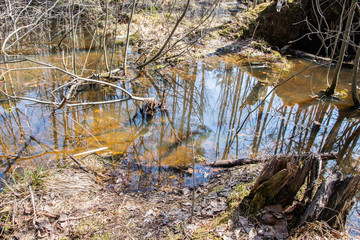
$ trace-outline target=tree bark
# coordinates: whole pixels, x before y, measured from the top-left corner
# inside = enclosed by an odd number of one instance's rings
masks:
[[[104,57],[105,67],[107,72],[111,71],[110,70],[107,58],[107,54],[106,41],[106,35],[108,22],[109,12],[109,0],[105,0],[106,2],[106,9],[105,24],[103,34],[103,43]]]
[[[321,213],[318,218],[318,220],[323,220],[327,222],[331,226],[336,228],[340,228],[342,226],[346,223],[347,216],[353,204],[354,204],[353,199],[359,188],[360,178],[360,174],[355,176],[348,177],[343,180],[338,179],[333,187],[331,195],[328,202],[324,207]]]

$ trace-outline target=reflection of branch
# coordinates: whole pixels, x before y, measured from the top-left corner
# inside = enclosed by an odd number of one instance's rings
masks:
[[[34,134],[30,135],[26,142],[24,143],[22,147],[18,152],[13,158],[9,157],[7,159],[6,168],[4,172],[5,173],[7,172],[16,161],[16,160],[20,158],[23,153],[27,148],[30,144],[32,140],[35,140],[36,142],[40,142],[34,138],[39,133],[40,129],[40,125],[38,125]]]

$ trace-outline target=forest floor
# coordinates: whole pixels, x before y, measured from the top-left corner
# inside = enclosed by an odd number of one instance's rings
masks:
[[[62,164],[51,169],[25,170],[18,168],[18,173],[13,175],[13,185],[7,185],[0,194],[0,210],[2,217],[0,223],[0,236],[4,239],[226,239],[282,239],[287,238],[287,231],[274,226],[253,223],[238,214],[237,207],[242,198],[248,194],[250,187],[262,168],[262,163],[239,166],[227,169],[213,169],[210,174],[209,181],[202,183],[195,189],[195,194],[191,188],[181,188],[163,184],[158,189],[140,192],[130,191],[123,191],[125,184],[121,175],[111,174],[112,170],[107,167],[105,159],[93,153],[79,160],[80,165],[73,162],[70,158]],[[341,234],[333,235],[322,228],[323,234],[318,237],[306,229],[305,235],[292,239],[301,239],[309,236],[313,239],[339,239]],[[110,180],[115,182],[117,186],[107,184]],[[319,223],[314,230],[319,231]]]
[[[234,225],[233,214],[236,205],[247,192],[251,182],[256,178],[260,168],[258,164],[213,171],[209,181],[197,186],[194,199],[192,189],[163,185],[159,189],[141,192],[124,192],[120,190],[122,186],[107,188],[105,176],[109,177],[110,170],[104,167],[102,159],[96,155],[89,155],[81,160],[88,172],[71,162],[53,169],[26,173],[16,181],[16,185],[8,186],[0,195],[2,216],[8,216],[7,221],[2,220],[0,226],[4,239],[162,239],[245,239],[255,226],[244,218],[240,218],[237,225]],[[125,182],[114,180],[120,184]]]

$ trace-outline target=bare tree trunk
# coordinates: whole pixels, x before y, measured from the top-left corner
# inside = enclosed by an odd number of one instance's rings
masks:
[[[338,28],[339,29],[336,35],[336,38],[335,38],[333,47],[331,55],[331,59],[330,63],[334,61],[334,58],[339,39],[341,34],[341,30],[343,25],[343,20],[344,14],[346,7],[345,3],[344,6],[343,6],[340,18],[340,22]],[[331,68],[331,64],[329,64],[329,65],[326,78],[327,85],[329,85],[329,75]]]
[[[132,20],[135,9],[136,4],[136,0],[133,0],[133,4],[131,14],[127,28],[127,34],[126,39],[125,52],[124,63],[123,65],[124,75],[126,75],[126,69],[127,61],[128,51],[129,39],[130,31],[130,27]]]
[[[105,0],[106,2],[106,17],[105,24],[103,32],[103,42],[104,54],[104,58],[106,70],[108,73],[110,70],[108,63],[107,57],[106,40],[106,34],[108,22],[109,8],[109,0]]]
[[[352,77],[352,90],[351,88],[352,97],[354,105],[354,107],[359,108],[360,106],[360,101],[359,96],[357,90],[357,84],[359,67],[360,53],[360,46],[358,46],[357,52],[354,60],[354,64]]]
[[[335,73],[332,82],[331,86],[329,87],[325,93],[326,96],[330,96],[334,94],[335,90],[338,80],[345,53],[347,47],[350,39],[350,31],[352,22],[354,15],[355,10],[356,8],[357,0],[352,0],[351,6],[349,12],[344,34],[343,35],[343,41],[341,47],[338,61],[335,69]]]
[[[185,16],[190,4],[190,0],[188,0],[186,4],[185,8],[182,14],[178,20],[177,21],[175,25],[167,39],[160,50],[149,60],[146,62],[142,64],[138,67],[140,69],[145,67],[149,64],[157,59],[161,54],[169,42],[171,38],[175,32],[178,26],[182,20]]]
[[[119,5],[119,1],[117,0],[115,2],[116,13],[115,22],[115,28],[113,32],[113,36],[114,36],[113,40],[113,44],[114,48],[111,53],[110,66],[110,71],[109,69],[110,74],[112,72],[112,68],[114,56],[114,52],[116,52],[116,43],[115,45],[116,39],[117,31],[119,19],[120,12]]]
[[[72,4],[70,16],[70,26],[72,29],[72,64],[73,72],[76,76],[76,65],[75,50],[75,46],[76,32],[74,20],[74,11],[75,5],[74,0],[72,0]]]

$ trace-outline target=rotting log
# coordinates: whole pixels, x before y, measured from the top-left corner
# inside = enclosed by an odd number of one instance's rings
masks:
[[[204,166],[222,168],[229,168],[237,166],[245,165],[250,164],[255,164],[272,160],[275,157],[261,157],[257,158],[242,158],[238,159],[222,160],[211,162],[200,163],[197,165]],[[309,158],[310,155],[311,157],[311,153],[303,153],[305,154],[287,155],[280,155],[277,157],[291,158],[289,157],[296,159],[302,159]],[[337,154],[336,152],[333,152],[329,153],[322,153],[318,155],[323,160],[328,160],[337,159]]]
[[[263,159],[257,158],[240,158],[242,159],[228,160],[223,160],[212,162],[200,163],[197,165],[204,166],[212,167],[227,168],[232,168],[230,167],[245,165],[250,164],[254,164],[258,163],[263,162]]]
[[[283,216],[282,220],[286,219],[289,232],[292,232],[309,221],[324,221],[334,228],[339,229],[345,224],[349,211],[354,204],[353,199],[359,187],[360,179],[359,175],[344,178],[340,173],[330,174],[322,181],[321,171],[323,167],[321,154],[310,154],[306,157],[292,156],[287,156],[272,157],[265,165],[260,175],[255,183],[252,187],[248,196],[243,199],[239,206],[240,214],[255,217],[261,222],[262,217],[270,213],[265,210],[270,206],[278,205],[280,209],[288,209],[279,214]],[[336,154],[323,155],[325,160],[336,156]]]

